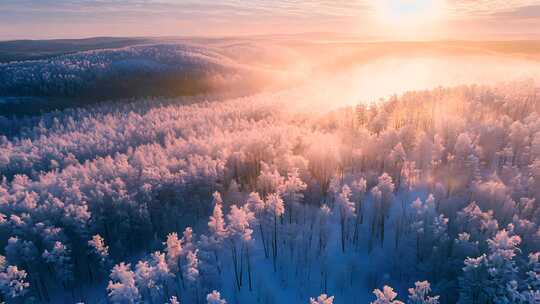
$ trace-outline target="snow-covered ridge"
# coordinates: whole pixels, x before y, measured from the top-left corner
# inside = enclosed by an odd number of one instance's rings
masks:
[[[91,90],[98,89],[102,86],[114,91],[116,82],[129,81],[133,76],[143,77],[150,83],[155,78],[179,77],[183,75],[187,77],[204,77],[210,75],[233,74],[238,67],[232,60],[209,49],[187,45],[177,44],[149,44],[113,49],[87,51],[40,60],[4,63],[0,63],[0,95],[9,96],[83,96],[85,92],[87,96],[91,96]],[[108,82],[107,87],[101,82]]]

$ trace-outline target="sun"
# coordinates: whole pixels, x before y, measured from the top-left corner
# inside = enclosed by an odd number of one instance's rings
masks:
[[[417,27],[423,25],[427,25],[435,23],[443,17],[445,0],[379,0],[376,5],[376,9],[379,21],[383,25],[404,29]]]

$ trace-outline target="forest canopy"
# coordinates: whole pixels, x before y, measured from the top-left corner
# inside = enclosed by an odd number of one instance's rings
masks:
[[[529,81],[486,86],[462,86],[410,92],[369,104],[364,103],[310,114],[289,106],[290,99],[272,92],[217,102],[186,103],[184,99],[158,98],[52,112],[29,118],[0,117],[0,249],[0,292],[8,303],[56,302],[117,303],[234,303],[256,299],[261,303],[274,303],[284,299],[300,303],[380,303],[537,303],[540,285],[540,90]]]

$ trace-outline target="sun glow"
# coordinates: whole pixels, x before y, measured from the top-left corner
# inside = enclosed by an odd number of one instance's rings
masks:
[[[444,11],[444,0],[381,0],[376,7],[378,14],[379,23],[383,25],[392,27],[401,30],[405,30],[416,29],[420,27],[434,24],[442,19]]]

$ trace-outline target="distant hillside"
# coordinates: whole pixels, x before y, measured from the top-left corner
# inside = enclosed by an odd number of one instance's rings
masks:
[[[383,94],[390,85],[400,92],[404,89],[425,88],[425,81],[429,87],[493,80],[501,81],[516,77],[538,79],[537,65],[540,60],[540,41],[516,41],[496,42],[480,41],[368,42],[340,37],[318,39],[308,36],[235,37],[227,38],[176,37],[156,38],[97,38],[66,40],[19,41],[0,42],[0,115],[23,115],[91,104],[101,101],[153,96],[168,97],[204,95],[210,94],[242,96],[256,92],[294,87],[317,78],[329,78],[359,70],[359,74],[344,77],[356,79],[356,87],[364,79],[368,83],[362,91],[369,96]],[[396,81],[391,81],[399,72],[416,77],[403,77]],[[437,77],[430,76],[437,69],[445,71]]]
[[[23,61],[49,58],[55,56],[63,55],[81,51],[125,47],[145,42],[148,39],[138,38],[121,38],[99,37],[94,38],[80,39],[35,40],[20,40],[0,42],[0,62]]]

